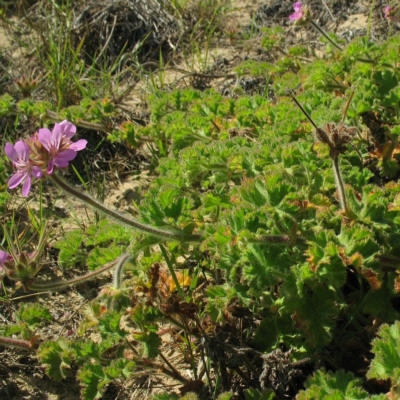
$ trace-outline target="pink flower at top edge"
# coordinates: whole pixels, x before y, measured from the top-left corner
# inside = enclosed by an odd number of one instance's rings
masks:
[[[389,6],[386,6],[384,9],[384,16],[388,21],[395,22],[398,20],[398,16],[396,14],[395,8],[394,10],[393,7]]]
[[[78,151],[82,150],[86,147],[87,141],[82,139],[76,142],[72,142],[70,139],[76,134],[76,126],[66,120],[65,120],[60,123],[56,123],[52,131],[46,128],[39,129],[38,135],[38,139],[43,146],[49,153],[49,158],[47,166],[47,174],[51,174],[56,166],[60,168],[64,168],[68,166],[70,161],[72,161],[76,156]]]
[[[295,12],[289,16],[289,19],[292,21],[296,21],[301,19],[302,17],[303,19],[304,13],[303,6],[301,2],[296,2],[293,4],[293,8]]]
[[[16,171],[10,179],[8,183],[9,189],[13,189],[22,184],[22,196],[27,197],[30,191],[31,185],[31,177],[38,178],[42,178],[42,173],[41,169],[33,164],[30,159],[30,149],[26,142],[21,140],[16,142],[15,146],[7,142],[4,149],[7,156],[12,162],[16,170]]]

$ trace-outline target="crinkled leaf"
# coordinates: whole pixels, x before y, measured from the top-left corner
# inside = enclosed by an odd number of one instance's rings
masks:
[[[300,299],[295,298],[291,299],[292,303],[287,305],[294,311],[292,318],[295,328],[304,334],[309,345],[313,348],[319,347],[328,344],[332,337],[333,330],[336,325],[335,320],[339,313],[340,309],[331,292],[322,286],[316,286]]]
[[[142,349],[143,357],[148,358],[152,358],[156,357],[159,353],[159,347],[161,344],[161,339],[157,333],[153,332],[144,332],[140,334],[134,334],[135,339],[141,342],[142,344]]]
[[[52,246],[60,250],[58,261],[64,268],[70,268],[74,267],[78,265],[84,265],[86,261],[87,257],[87,251],[84,250],[83,245],[85,238],[84,232],[81,230],[73,230],[73,231],[66,233],[62,239],[57,242]]]
[[[44,306],[39,303],[21,303],[19,309],[16,314],[19,321],[23,321],[26,324],[31,328],[33,328],[48,321],[52,321],[52,316],[49,310]]]
[[[106,386],[110,382],[103,370],[103,367],[97,362],[89,362],[82,366],[78,374],[78,378],[82,383],[83,387],[81,392],[84,400],[92,400],[101,398]]]
[[[377,334],[377,338],[374,339],[372,343],[372,351],[375,355],[371,363],[370,368],[367,374],[368,378],[385,379],[391,379],[392,385],[400,385],[400,322],[396,321],[393,325],[389,325],[385,324],[381,326]]]
[[[117,245],[116,243],[112,243],[105,247],[95,246],[89,253],[87,260],[87,265],[89,270],[95,270],[116,259],[126,250],[126,246]]]
[[[128,332],[120,327],[121,314],[115,311],[109,310],[106,315],[102,316],[99,320],[99,330],[103,337],[107,337],[109,335],[116,337],[125,338]]]
[[[111,364],[108,366],[104,368],[104,372],[110,380],[111,379],[121,379],[119,378],[125,379],[129,378],[134,370],[135,370],[135,363],[132,361],[122,358],[120,358],[116,360],[113,360]]]
[[[56,341],[58,342],[53,342],[49,341],[42,343],[38,351],[37,355],[41,362],[45,365],[46,369],[46,373],[52,378],[59,381],[66,378],[70,372],[70,366],[75,357],[75,354],[72,348],[65,342],[61,340]]]
[[[300,391],[296,398],[299,400],[350,400],[364,400],[368,398],[368,394],[362,387],[362,382],[359,378],[355,378],[353,373],[340,370],[335,372],[319,370],[305,382],[306,391]]]
[[[96,246],[104,244],[108,245],[110,243],[128,243],[132,238],[132,233],[130,230],[123,226],[112,223],[107,219],[105,219],[96,224],[91,225],[86,231],[86,235],[88,235],[86,242],[86,246]]]

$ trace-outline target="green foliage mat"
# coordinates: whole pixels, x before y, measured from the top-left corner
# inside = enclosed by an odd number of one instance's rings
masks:
[[[400,36],[396,35],[377,46],[362,38],[354,41],[342,52],[332,52],[324,58],[307,64],[299,62],[304,50],[295,49],[276,64],[243,65],[236,71],[267,77],[271,93],[249,96],[239,92],[233,97],[226,97],[212,89],[201,92],[190,88],[171,91],[158,90],[147,98],[151,122],[145,126],[122,124],[114,129],[110,138],[138,146],[145,142],[151,153],[154,179],[134,209],[144,223],[203,235],[200,243],[167,242],[127,230],[103,220],[83,229],[72,231],[53,246],[60,250],[59,263],[65,269],[85,266],[93,270],[121,255],[128,245],[133,256],[122,288],[104,287],[96,300],[86,306],[77,341],[44,341],[37,353],[52,379],[62,379],[75,372],[83,388],[82,395],[85,399],[99,398],[110,381],[130,377],[137,369],[156,368],[188,386],[188,380],[172,367],[163,353],[161,329],[166,320],[179,328],[174,334],[191,367],[196,384],[214,398],[230,398],[231,385],[240,380],[245,399],[271,399],[297,395],[299,399],[381,399],[388,390],[395,394],[399,386],[400,249],[399,120],[400,115],[399,60]],[[316,140],[312,125],[285,93],[299,85],[298,100],[320,128],[326,122],[340,123],[348,100],[353,95],[345,119],[346,125],[356,127],[356,136],[342,152],[339,163],[350,214],[342,207],[329,146]],[[83,100],[80,105],[62,109],[59,114],[81,123],[106,125],[117,111],[110,101]],[[42,116],[46,121],[51,115],[43,102],[19,101],[5,94],[0,100],[1,116],[16,110],[29,117]],[[46,324],[50,316],[42,310],[21,308],[19,312],[29,327],[7,330],[28,339],[37,324]],[[202,382],[196,363],[203,362],[208,375]],[[91,330],[99,336],[96,344],[86,337]],[[173,280],[165,265],[177,271]]]

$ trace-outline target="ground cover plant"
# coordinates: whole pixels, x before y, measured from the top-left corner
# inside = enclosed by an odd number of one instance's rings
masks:
[[[22,2],[2,9],[2,21],[16,49],[4,50],[0,62],[4,73],[0,103],[3,154],[0,158],[1,211],[0,262],[0,394],[6,398],[28,398],[137,399],[380,399],[400,397],[400,284],[399,87],[400,11],[394,4],[349,2],[327,2],[329,13],[319,15],[320,2],[278,4],[259,7],[241,33],[229,24],[228,15],[234,15],[235,4],[225,1],[121,2],[99,9],[94,2]],[[327,30],[330,16],[337,21],[353,9],[367,16],[367,30],[349,41]],[[111,190],[129,176],[134,176],[136,192],[129,195],[127,208],[106,202]],[[213,44],[222,41],[247,55],[210,63]],[[83,20],[90,26],[101,26],[91,38],[87,33]],[[276,19],[274,27],[264,23],[263,14]],[[134,93],[142,107],[127,100]],[[135,42],[125,37],[134,32]],[[175,21],[173,33],[167,22]]]

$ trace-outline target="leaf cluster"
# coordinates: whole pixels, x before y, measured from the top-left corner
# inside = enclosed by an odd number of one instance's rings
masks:
[[[294,48],[274,65],[248,62],[236,68],[236,75],[248,74],[268,79],[273,95],[244,95],[238,91],[236,98],[225,96],[213,89],[202,91],[192,89],[156,90],[147,98],[150,121],[145,127],[126,122],[120,136],[134,146],[145,141],[150,150],[155,175],[136,208],[143,222],[201,234],[201,243],[164,242],[154,237],[137,235],[131,249],[135,263],[126,276],[123,287],[107,286],[85,310],[78,341],[44,341],[37,354],[53,379],[63,379],[76,370],[83,387],[83,399],[99,398],[113,379],[126,379],[139,368],[159,368],[181,379],[174,371],[154,362],[161,353],[160,325],[167,320],[181,329],[174,336],[190,356],[193,371],[197,374],[195,349],[212,367],[216,377],[215,393],[229,390],[228,382],[236,374],[246,381],[261,380],[255,373],[260,367],[260,354],[269,355],[287,348],[295,362],[309,360],[315,366],[325,366],[309,376],[297,398],[383,398],[383,394],[368,393],[366,379],[390,379],[393,392],[399,384],[399,339],[400,199],[398,143],[399,95],[398,49],[400,37],[396,35],[378,47],[365,39],[354,40],[342,53],[329,52],[326,57],[309,63],[299,61],[307,52],[301,47]],[[80,266],[94,269],[119,257],[132,242],[132,233],[117,225],[103,220],[86,228],[69,232],[53,246],[59,251],[59,263],[65,268]],[[284,93],[287,88],[299,84],[305,89],[296,96],[317,126],[342,120],[357,128],[357,136],[340,157],[340,167],[352,217],[345,214],[341,208],[328,148],[316,140],[310,122]],[[58,115],[83,123],[107,125],[119,111],[109,99],[80,101],[79,105],[66,106],[63,94],[59,93]],[[50,105],[30,99],[19,100],[5,94],[0,100],[0,114],[47,119],[54,115]],[[19,326],[13,331],[22,336],[50,318],[49,313],[39,307],[21,307],[18,315],[28,327],[25,331]],[[275,395],[268,389],[262,390],[249,388],[245,395],[246,399],[270,399]],[[263,47],[276,50],[275,35],[282,42],[281,33],[266,32]],[[355,92],[346,117],[342,115],[347,100]],[[273,376],[262,369],[275,391]],[[99,336],[97,343],[89,339],[90,331]],[[54,82],[61,90],[63,82]],[[211,347],[216,343],[220,353]]]

